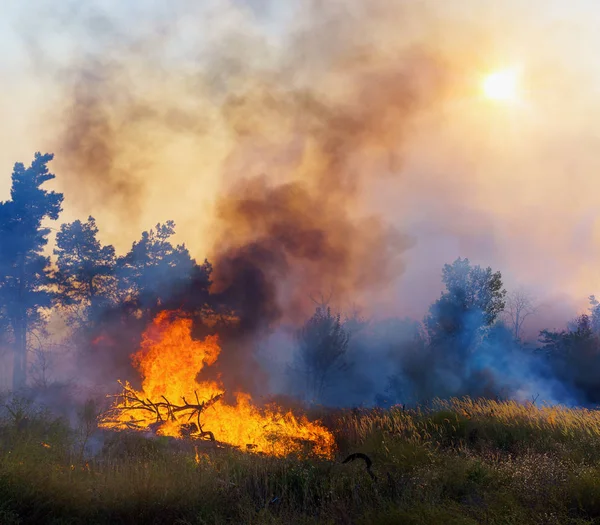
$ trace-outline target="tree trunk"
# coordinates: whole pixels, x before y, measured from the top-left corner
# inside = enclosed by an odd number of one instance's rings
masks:
[[[26,386],[27,338],[27,312],[24,305],[25,283],[25,257],[21,254],[20,261],[17,305],[13,322],[13,327],[15,339],[13,371],[13,390],[18,391]]]
[[[26,327],[23,319],[17,319],[13,326],[14,326],[14,333],[15,337],[14,348],[13,373],[13,390],[18,391],[26,386],[26,368],[27,360]]]

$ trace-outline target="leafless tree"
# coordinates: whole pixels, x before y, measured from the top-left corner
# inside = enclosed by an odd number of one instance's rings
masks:
[[[52,354],[48,348],[39,347],[32,350],[33,358],[29,368],[31,382],[34,386],[42,388],[47,388],[50,381],[50,373],[53,366],[53,358]]]
[[[536,303],[532,294],[522,287],[509,293],[506,298],[506,303],[504,312],[506,320],[512,330],[514,335],[517,340],[521,338],[523,326],[527,318],[536,313],[539,309],[540,305]]]
[[[54,356],[50,347],[47,343],[48,333],[44,326],[42,328],[31,332],[27,350],[29,354],[29,376],[31,384],[40,388],[47,388],[50,382],[51,373],[53,366]]]

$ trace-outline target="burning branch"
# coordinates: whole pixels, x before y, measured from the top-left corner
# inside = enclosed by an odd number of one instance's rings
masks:
[[[130,384],[119,382],[123,389],[121,393],[110,397],[114,398],[115,402],[102,419],[105,424],[116,427],[123,426],[135,430],[143,430],[147,428],[156,433],[166,422],[174,422],[179,423],[181,436],[191,436],[208,439],[215,441],[214,434],[210,431],[205,431],[202,426],[200,417],[203,411],[218,402],[222,398],[223,393],[218,394],[205,401],[201,402],[197,393],[195,391],[196,403],[190,403],[182,396],[183,405],[170,402],[166,397],[162,396],[163,401],[153,401],[148,398],[142,399],[138,392],[132,388]],[[143,417],[136,419],[132,416],[129,421],[124,421],[122,417],[125,413],[139,414],[144,412],[151,412],[156,418],[154,423],[147,424],[147,420]],[[186,422],[180,423],[180,418],[187,417]],[[196,418],[195,422],[190,423],[191,418]]]
[[[132,361],[140,373],[142,381],[141,387],[138,391],[126,382],[121,383],[121,393],[113,397],[112,405],[99,422],[102,428],[127,429],[177,438],[193,438],[198,448],[202,442],[209,448],[233,447],[255,453],[268,454],[282,457],[291,453],[332,457],[335,437],[318,422],[310,422],[304,417],[297,417],[277,406],[261,408],[255,406],[249,394],[236,391],[235,402],[221,402],[216,410],[206,410],[222,399],[224,389],[220,381],[198,381],[198,374],[205,367],[213,365],[217,360],[221,350],[216,335],[208,335],[202,340],[192,339],[192,320],[166,311],[159,314],[143,334],[140,349],[132,357]],[[210,431],[218,428],[218,436]]]

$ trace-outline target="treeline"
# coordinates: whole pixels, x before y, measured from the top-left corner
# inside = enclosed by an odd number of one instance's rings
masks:
[[[541,330],[536,341],[522,338],[524,322],[538,310],[533,298],[522,289],[508,294],[504,288],[500,272],[470,264],[468,259],[459,259],[443,267],[442,278],[445,289],[438,300],[432,304],[423,320],[390,318],[382,321],[373,321],[353,316],[344,320],[327,308],[320,308],[298,333],[298,351],[291,376],[299,370],[307,382],[297,385],[297,391],[307,393],[309,398],[328,404],[354,406],[371,402],[379,406],[425,403],[436,397],[448,398],[458,396],[484,397],[496,399],[513,399],[590,406],[600,404],[600,303],[591,295],[589,311],[568,323],[567,329],[561,331]]]
[[[293,359],[288,368],[287,392],[311,402],[349,406],[356,405],[424,402],[433,397],[469,395],[501,398],[537,396],[548,401],[590,405],[600,402],[600,304],[591,296],[590,312],[577,318],[562,332],[542,330],[537,341],[522,341],[524,321],[537,311],[532,299],[524,291],[506,293],[500,272],[478,266],[460,258],[442,268],[443,293],[430,307],[423,320],[393,318],[375,322],[353,315],[342,318],[323,299],[310,319],[296,331],[293,343]],[[111,377],[121,377],[130,364],[129,355],[149,321],[161,310],[177,310],[195,319],[196,337],[225,326],[232,330],[237,307],[226,296],[210,293],[212,266],[208,261],[196,262],[184,245],[171,242],[176,226],[171,220],[143,233],[126,254],[118,257],[113,246],[100,243],[95,218],[60,225],[51,252],[48,246],[50,222],[59,220],[64,195],[44,189],[44,184],[55,177],[47,168],[53,156],[36,154],[31,166],[14,165],[10,198],[0,204],[0,344],[13,350],[13,389],[25,387],[31,361],[27,355],[44,344],[50,314],[59,312],[70,330],[70,340],[80,351],[96,357],[95,364],[108,366]]]
[[[117,256],[113,246],[101,244],[98,238],[98,228],[93,217],[61,225],[57,233],[52,258],[48,255],[49,221],[59,220],[64,195],[44,189],[44,184],[56,177],[47,168],[54,155],[37,153],[29,168],[18,162],[13,169],[10,199],[0,204],[0,327],[4,345],[14,350],[13,373],[13,388],[18,389],[27,385],[27,356],[43,339],[51,308],[59,309],[71,330],[74,342],[82,349],[108,342],[130,349],[148,321],[161,309],[178,309],[196,312],[208,307],[211,266],[208,262],[197,263],[184,245],[175,245],[170,241],[175,232],[175,225],[171,220],[145,232],[124,256]]]

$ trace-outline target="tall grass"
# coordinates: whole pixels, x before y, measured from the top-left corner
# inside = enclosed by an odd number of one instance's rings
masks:
[[[337,457],[331,461],[310,457],[275,458],[229,449],[213,449],[167,438],[150,439],[139,434],[100,432],[90,427],[93,406],[84,407],[74,428],[27,403],[14,400],[5,405],[0,418],[0,524],[50,523],[54,524],[135,523],[221,524],[230,523],[366,524],[371,523],[442,524],[600,524],[600,414],[595,411],[486,400],[452,399],[419,409],[361,410],[331,412],[324,419],[335,434],[338,447]],[[344,465],[341,460],[354,451],[365,453],[373,460],[373,480],[359,459]]]

